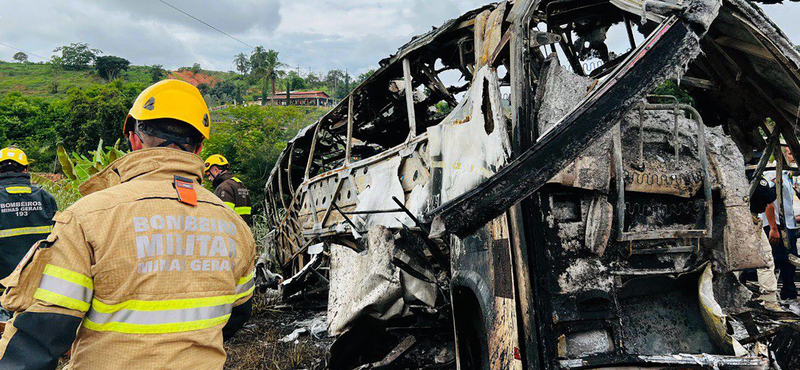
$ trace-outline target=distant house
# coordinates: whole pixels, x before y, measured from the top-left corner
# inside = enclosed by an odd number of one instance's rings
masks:
[[[317,106],[332,106],[336,104],[336,100],[332,98],[323,91],[292,91],[288,96],[288,102],[287,100],[287,92],[279,92],[274,95],[267,98],[267,100],[270,104],[277,105]]]

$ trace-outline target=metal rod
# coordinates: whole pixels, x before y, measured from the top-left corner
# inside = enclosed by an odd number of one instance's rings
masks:
[[[416,136],[416,122],[414,105],[413,86],[413,80],[411,75],[411,71],[410,62],[408,58],[404,58],[402,63],[403,67],[405,90],[407,110],[408,112],[409,127],[410,131],[409,133],[408,140]]]
[[[639,120],[639,134],[640,138],[639,145],[639,166],[642,171],[644,168],[644,158],[643,154],[644,142],[644,133],[643,124],[645,107],[644,103],[639,106],[640,113]],[[620,149],[621,147],[621,136],[620,138]]]
[[[640,107],[640,117],[642,114],[642,110],[670,110],[679,109],[690,113],[697,122],[698,152],[701,166],[704,185],[705,209],[705,216],[706,230],[693,230],[688,233],[691,235],[704,236],[708,238],[712,237],[713,223],[713,203],[708,160],[706,151],[705,128],[702,118],[698,111],[694,108],[685,104],[642,104]],[[646,240],[653,236],[662,235],[657,233],[624,233],[625,206],[624,193],[624,184],[622,162],[621,135],[621,130],[618,125],[615,129],[613,140],[614,147],[615,168],[618,178],[617,182],[618,200],[618,240]],[[640,118],[640,125],[642,121]]]
[[[617,221],[618,219],[617,227],[618,237],[622,237],[624,233],[625,198],[625,190],[622,152],[621,141],[621,123],[618,123],[613,129],[614,162],[614,166],[617,180]]]
[[[679,110],[676,103],[673,109],[674,121],[674,133],[673,137],[674,143],[674,148],[676,164],[676,168],[678,166],[679,156],[679,149],[680,145],[679,134],[679,114],[680,116]]]
[[[350,219],[346,214],[342,212],[340,208],[334,203],[333,202],[334,209],[342,215],[345,220],[353,229],[354,230],[360,234],[364,234],[358,228]]]
[[[344,212],[344,214],[352,215],[371,214],[392,213],[400,213],[405,212],[401,209],[392,209],[390,210],[376,210],[362,211]]]
[[[310,171],[313,160],[315,153],[316,146],[318,141],[319,132],[321,127],[321,122],[318,122],[315,128],[312,141],[306,168],[305,167],[304,180],[306,181],[309,179]]]
[[[775,128],[768,139],[766,148],[761,157],[757,166],[751,182],[748,194],[749,197],[752,197],[758,185],[763,172],[768,164],[770,156],[774,153],[775,148],[776,144],[779,140],[780,135],[780,131],[776,128]]]
[[[354,109],[353,95],[352,92],[348,99],[348,112],[347,135],[346,147],[345,162],[345,166],[349,166],[351,162],[351,157],[352,143],[353,133],[354,117],[353,119]]]
[[[400,200],[393,196],[392,199],[409,217],[416,225],[416,226],[422,230],[425,235],[421,237],[428,248],[430,253],[450,278],[451,275],[450,266],[450,262],[438,246],[431,241],[428,237],[430,234],[430,230],[415,217],[405,206]]]
[[[631,23],[628,17],[623,15],[625,23],[628,37],[628,38],[632,49],[636,49],[636,45],[633,32],[632,29]]]

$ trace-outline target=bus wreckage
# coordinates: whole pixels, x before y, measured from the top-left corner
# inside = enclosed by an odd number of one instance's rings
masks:
[[[752,189],[745,172],[758,179],[773,154],[780,159],[781,136],[793,153],[799,153],[800,56],[785,35],[749,0],[513,0],[483,6],[411,40],[320,121],[304,129],[287,144],[268,180],[266,207],[272,230],[257,270],[261,284],[275,283],[267,261],[277,261],[283,277],[278,286],[286,298],[316,282],[328,283],[328,334],[339,336],[331,351],[330,368],[382,368],[407,351],[416,340],[410,335],[376,358],[365,354],[378,337],[360,339],[347,333],[441,326],[456,337],[453,360],[462,369],[798,369],[797,325],[755,318],[751,292],[736,278],[741,270],[766,267],[771,257],[762,232],[747,208]],[[665,82],[676,86],[673,96],[656,95]]]

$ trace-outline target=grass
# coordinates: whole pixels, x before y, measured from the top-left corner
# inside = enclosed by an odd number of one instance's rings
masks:
[[[63,70],[58,73],[58,92],[52,93],[53,74],[50,65],[41,63],[14,63],[0,61],[0,96],[15,91],[25,95],[41,97],[46,99],[63,98],[69,89],[75,87],[87,87],[94,84],[103,84],[107,82],[97,74],[93,68],[82,70]],[[131,65],[128,70],[119,77],[128,82],[152,83],[152,79],[149,73],[149,67]],[[202,72],[218,79],[229,79],[233,74],[232,72],[212,71],[203,70]]]

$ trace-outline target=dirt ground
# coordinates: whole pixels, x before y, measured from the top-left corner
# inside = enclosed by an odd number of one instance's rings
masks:
[[[324,369],[327,365],[326,353],[333,340],[323,333],[316,337],[307,333],[301,335],[295,340],[287,342],[279,341],[303,325],[302,322],[314,318],[318,318],[325,314],[325,306],[319,302],[308,302],[291,306],[274,306],[265,299],[263,295],[255,295],[253,316],[239,333],[225,345],[228,355],[225,370],[253,370]]]

